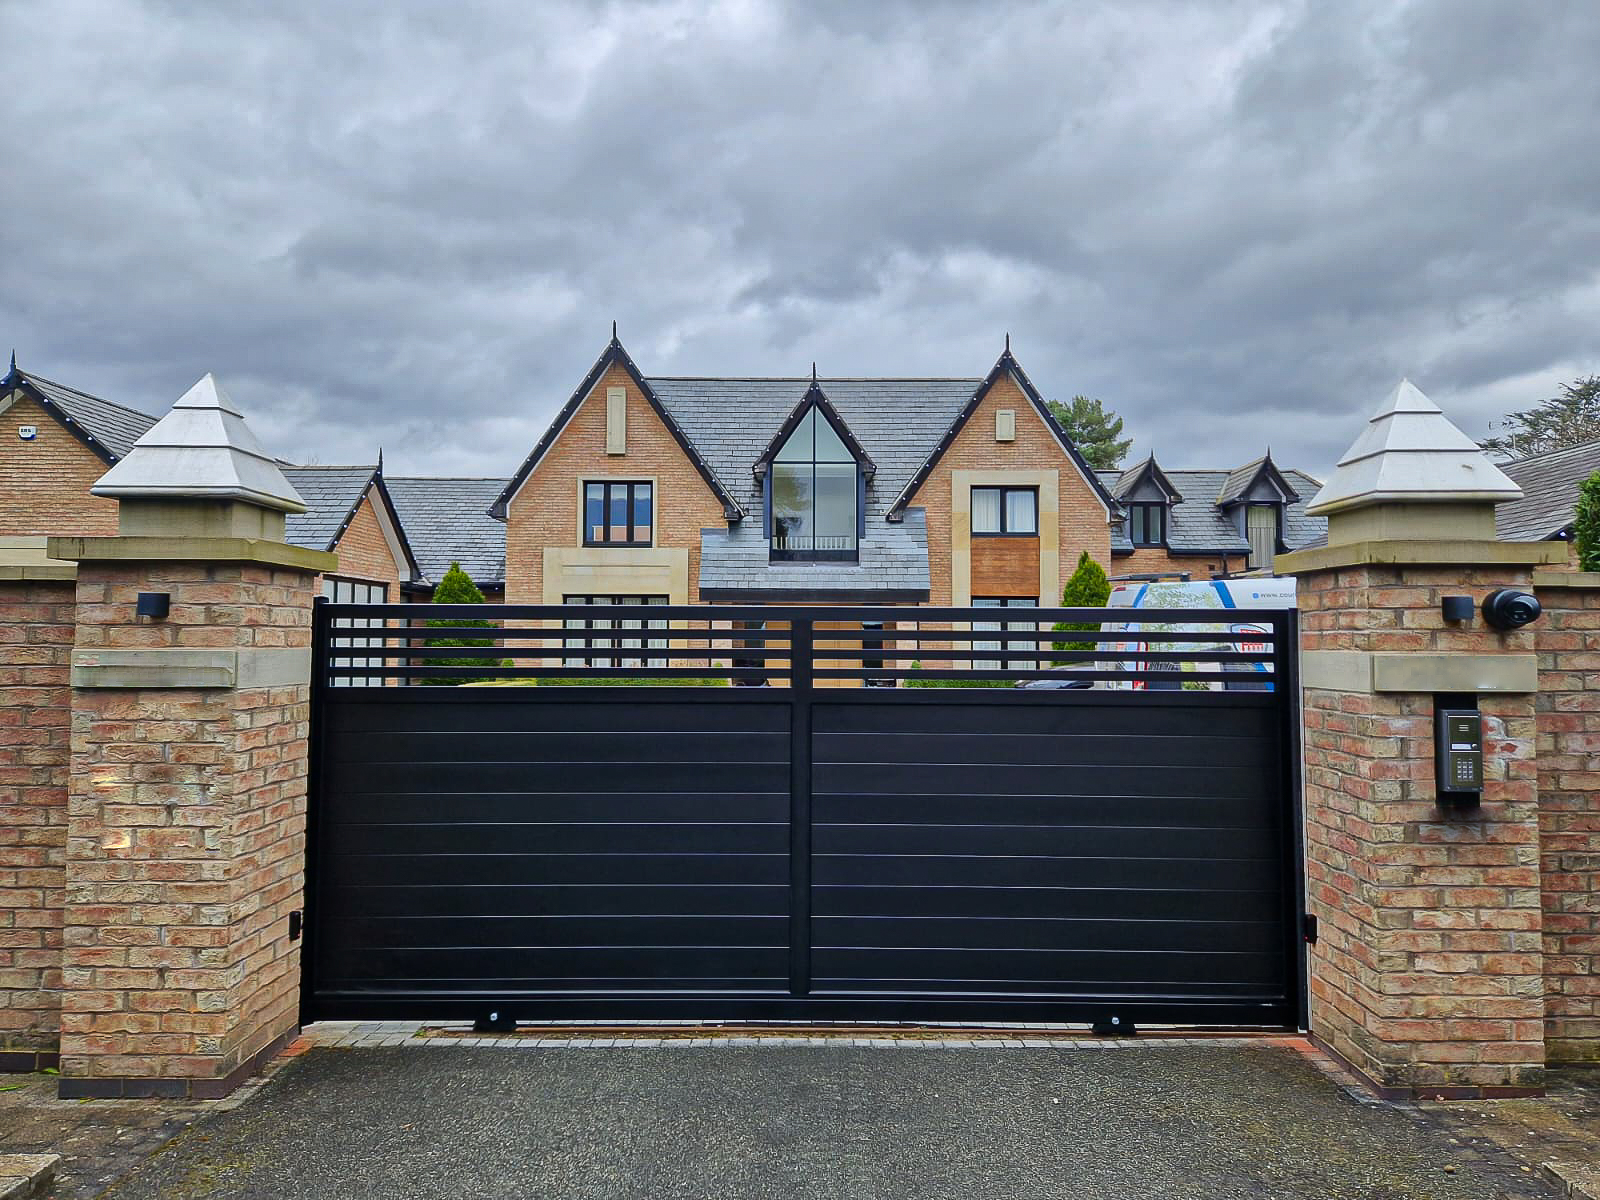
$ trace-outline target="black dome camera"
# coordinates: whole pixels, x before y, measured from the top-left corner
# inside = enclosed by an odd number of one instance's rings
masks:
[[[1493,628],[1504,631],[1518,629],[1538,619],[1542,611],[1540,603],[1532,594],[1508,588],[1502,588],[1491,593],[1483,600],[1481,609],[1484,620]]]

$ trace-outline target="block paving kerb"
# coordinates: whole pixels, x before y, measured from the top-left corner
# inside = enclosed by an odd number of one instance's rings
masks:
[[[200,492],[187,510],[170,499],[138,516],[138,496],[121,498],[121,534],[0,548],[0,1022],[0,1068],[28,1069],[59,1060],[63,1096],[212,1096],[227,1093],[296,1032],[301,945],[289,939],[289,914],[301,906],[305,860],[312,580],[336,561],[281,542],[281,514],[216,510],[259,501]],[[1312,1036],[1379,1086],[1403,1094],[1493,1095],[1538,1088],[1547,1061],[1600,1061],[1600,673],[1600,577],[1540,569],[1550,555],[1469,536],[1445,539],[1430,537],[1341,538],[1331,522],[1329,548],[1296,555],[1303,617],[1307,900],[1323,931],[1310,957]],[[1438,693],[1425,677],[1467,662],[1494,682],[1478,698],[1489,729],[1490,772],[1480,809],[1448,813],[1435,803],[1431,715]],[[1513,634],[1443,622],[1439,598],[1509,585],[1535,588],[1547,611],[1541,623]],[[156,623],[134,614],[139,591],[167,592],[171,615]],[[220,536],[217,528],[257,528],[251,536]]]

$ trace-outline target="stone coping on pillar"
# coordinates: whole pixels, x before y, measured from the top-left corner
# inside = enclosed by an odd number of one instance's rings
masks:
[[[1526,567],[1557,564],[1567,561],[1568,551],[1564,542],[1508,542],[1465,539],[1392,539],[1361,541],[1306,549],[1276,556],[1273,565],[1274,573],[1281,575],[1295,575],[1324,570],[1370,565],[1407,566],[1449,565]]]
[[[135,536],[53,537],[48,540],[51,557],[79,562],[220,562],[263,565],[301,570],[311,574],[330,573],[338,568],[338,555],[269,540],[231,537],[169,537]]]
[[[1593,589],[1600,590],[1600,572],[1556,570],[1535,570],[1533,574],[1533,586],[1537,589],[1543,588],[1556,589]],[[1562,545],[1566,543],[1552,543]]]

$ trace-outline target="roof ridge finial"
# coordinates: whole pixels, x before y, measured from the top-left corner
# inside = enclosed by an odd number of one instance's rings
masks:
[[[618,329],[617,322],[614,318],[611,324],[612,324],[612,338],[613,342],[618,341]]]
[[[813,360],[811,373],[812,377],[812,382],[814,385],[818,382],[817,367],[816,362]]]
[[[383,471],[383,448],[380,444],[377,457],[376,474],[381,475]]]
[[[1005,352],[1008,356],[1011,352],[1011,341],[1009,331],[1005,332]]]
[[[15,374],[17,367],[15,353],[15,349],[12,347],[10,358],[10,366],[8,374]]]

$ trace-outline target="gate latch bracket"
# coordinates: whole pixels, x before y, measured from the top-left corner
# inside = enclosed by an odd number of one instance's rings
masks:
[[[1303,914],[1302,922],[1303,930],[1303,938],[1306,944],[1315,945],[1318,941],[1318,919],[1315,914]]]

